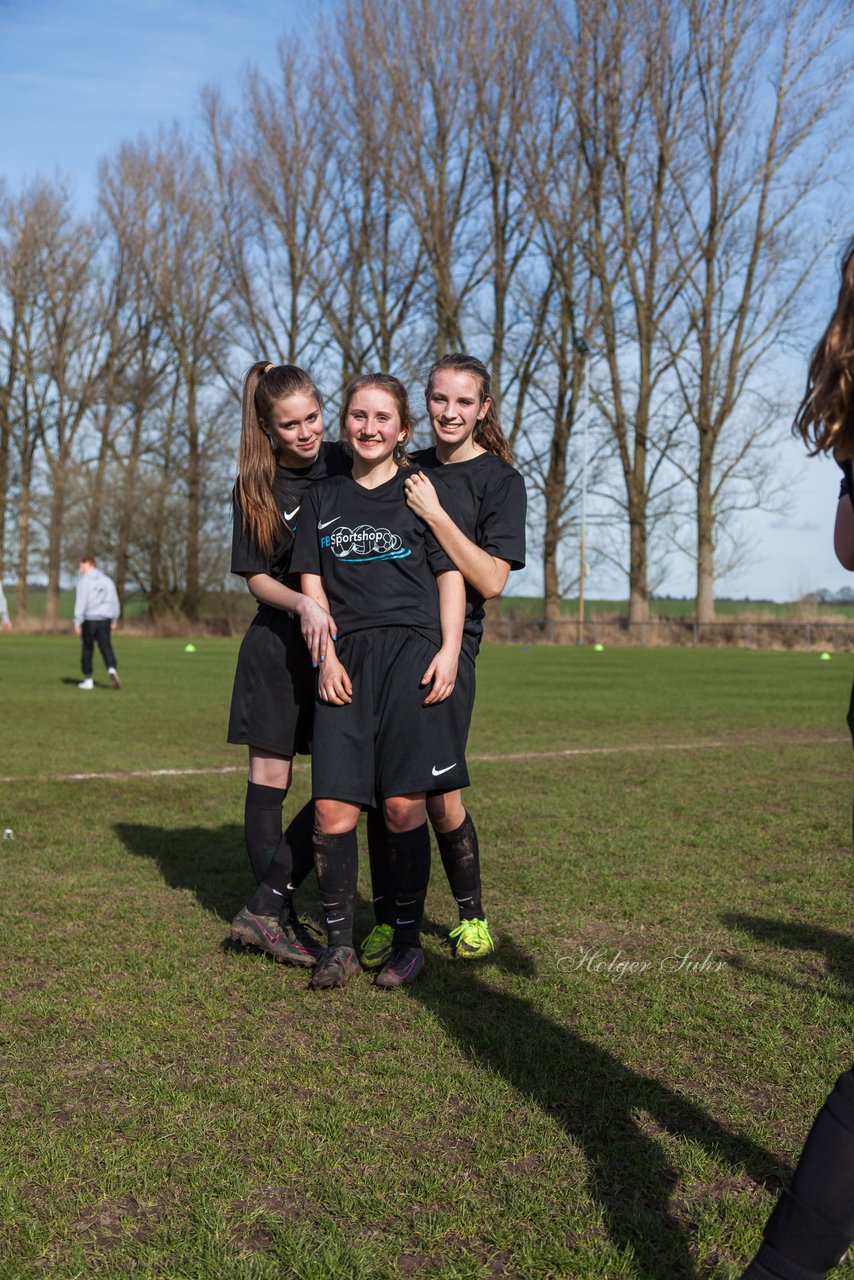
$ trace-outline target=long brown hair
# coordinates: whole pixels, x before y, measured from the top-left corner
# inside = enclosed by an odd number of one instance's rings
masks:
[[[339,417],[341,441],[346,441],[345,423],[351,401],[355,394],[360,390],[374,387],[388,393],[394,401],[400,418],[401,425],[407,432],[407,440],[395,445],[393,458],[398,467],[406,467],[410,465],[405,446],[411,438],[414,425],[406,388],[402,382],[392,375],[385,373],[369,373],[356,376],[346,385]]]
[[[276,468],[276,450],[264,424],[269,418],[275,403],[293,394],[304,394],[313,398],[321,410],[323,403],[322,396],[312,377],[299,367],[288,365],[273,365],[266,361],[257,361],[247,372],[243,387],[241,431],[238,454],[238,480],[235,490],[250,535],[266,554],[271,554],[284,521],[273,494],[273,484]]]
[[[813,454],[832,451],[836,459],[843,460],[854,457],[854,237],[845,248],[841,265],[841,280],[836,306],[827,328],[814,351],[809,365],[806,389],[793,423],[793,433],[801,436]]]
[[[478,359],[463,353],[448,353],[432,365],[428,373],[425,397],[428,402],[433,390],[433,383],[436,373],[445,369],[469,374],[479,379],[481,407],[488,397],[490,404],[483,418],[476,424],[472,437],[475,442],[488,451],[496,455],[509,465],[513,466],[513,456],[502,430],[496,404],[491,392],[491,378],[486,366]]]

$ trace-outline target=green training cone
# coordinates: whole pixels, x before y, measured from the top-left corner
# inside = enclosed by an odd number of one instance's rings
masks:
[[[600,652],[604,651],[605,646],[601,643],[594,644],[594,652]]]
[[[188,642],[184,648],[184,653],[192,653],[196,652],[196,646],[192,642]]]
[[[831,656],[830,652],[825,651],[820,654],[820,660],[825,661],[830,660]]]

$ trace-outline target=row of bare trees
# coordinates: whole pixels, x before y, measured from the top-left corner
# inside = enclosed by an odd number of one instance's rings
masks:
[[[491,364],[506,430],[532,491],[532,542],[541,556],[547,617],[575,587],[582,386],[589,379],[590,485],[599,552],[627,570],[631,621],[646,620],[655,549],[675,545],[696,564],[698,618],[713,617],[715,575],[726,568],[738,510],[769,501],[777,486],[772,447],[786,427],[786,358],[803,360],[807,283],[816,260],[850,228],[833,228],[838,114],[850,73],[844,39],[852,5],[843,0],[517,0],[344,0],[333,30],[316,30],[307,49],[283,37],[276,75],[249,72],[233,101],[206,89],[197,126],[127,143],[101,163],[96,211],[81,219],[63,187],[41,181],[3,197],[0,207],[0,562],[17,582],[17,612],[26,613],[28,579],[47,577],[49,623],[57,621],[60,579],[88,545],[114,568],[120,591],[142,590],[153,609],[198,613],[202,591],[223,581],[240,378],[246,363],[261,356],[306,364],[332,398],[355,370],[385,367],[419,383],[428,360],[447,349],[470,349]]]

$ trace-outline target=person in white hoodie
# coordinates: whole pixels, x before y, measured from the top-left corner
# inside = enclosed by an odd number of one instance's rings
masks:
[[[74,614],[74,632],[82,638],[82,671],[84,679],[78,684],[78,689],[93,690],[93,653],[96,642],[102,656],[114,690],[121,687],[111,640],[111,633],[116,627],[120,613],[119,601],[113,580],[96,568],[94,558],[88,555],[81,559],[76,591]]]

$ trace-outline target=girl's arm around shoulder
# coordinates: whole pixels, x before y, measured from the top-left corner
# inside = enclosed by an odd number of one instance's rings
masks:
[[[411,509],[425,522],[443,549],[475,591],[485,599],[499,596],[506,585],[511,567],[510,562],[483,549],[466,536],[443,506],[435,487],[424,471],[413,474],[405,482],[406,500]]]
[[[257,600],[270,606],[293,614],[299,619],[301,634],[312,655],[312,660],[315,665],[325,656],[329,637],[334,637],[337,630],[324,596],[322,602],[303,593],[298,592],[264,573],[246,573],[246,580],[250,591]]]
[[[854,505],[851,498],[848,494],[844,494],[838,501],[834,532],[834,549],[838,560],[847,570],[854,570]]]
[[[439,598],[442,645],[421,680],[422,686],[432,682],[432,689],[423,702],[425,706],[442,701],[449,697],[455,685],[460,647],[462,639],[466,605],[465,584],[462,576],[457,570],[445,570],[436,575]]]

